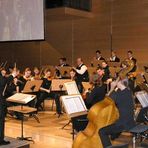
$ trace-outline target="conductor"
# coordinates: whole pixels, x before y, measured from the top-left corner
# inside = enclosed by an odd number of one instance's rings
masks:
[[[4,69],[3,68],[0,72],[0,145],[6,145],[11,143],[9,141],[5,141],[4,138],[4,132],[5,122],[5,118],[7,110],[6,109],[6,101],[5,94],[7,87],[12,80],[13,82],[13,78],[17,76],[18,75],[18,71],[17,70],[13,70],[11,75],[7,77],[6,76],[6,70]]]

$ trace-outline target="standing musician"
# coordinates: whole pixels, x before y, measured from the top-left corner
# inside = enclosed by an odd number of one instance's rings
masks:
[[[11,143],[9,141],[5,141],[4,138],[4,133],[5,121],[6,111],[7,113],[6,106],[6,95],[4,95],[8,92],[6,92],[7,90],[7,86],[13,81],[13,77],[14,78],[18,75],[18,71],[17,70],[13,70],[10,76],[8,77],[4,76],[6,75],[6,70],[4,69],[2,69],[0,73],[0,145],[6,145]]]
[[[121,132],[125,130],[129,130],[131,128],[135,125],[134,118],[134,108],[133,99],[131,91],[127,88],[128,83],[127,79],[123,79],[125,80],[120,80],[117,84],[117,89],[119,90],[113,92],[110,97],[114,100],[117,107],[119,111],[119,118],[114,124],[104,127],[99,130],[99,135],[101,139],[103,147],[105,148],[111,145],[110,137],[109,137],[110,135],[112,140],[113,140],[119,136]],[[112,87],[114,87],[116,85],[113,81],[112,83]]]
[[[44,100],[48,97],[50,97],[54,99],[55,99],[56,107],[57,114],[60,116],[62,114],[61,111],[61,107],[59,98],[59,94],[52,92],[51,92],[50,88],[51,90],[51,71],[50,69],[46,69],[44,72],[44,77],[42,78],[43,82],[41,86],[39,95],[37,99],[36,107],[39,111],[39,108],[42,108],[41,105]]]
[[[83,91],[82,81],[83,82],[89,82],[89,74],[87,68],[88,67],[84,64],[82,59],[81,58],[77,58],[77,66],[75,69],[74,67],[72,68],[76,71],[76,75],[78,82],[78,87],[81,94]]]
[[[120,62],[120,58],[118,57],[117,56],[115,51],[112,51],[111,53],[110,62]]]

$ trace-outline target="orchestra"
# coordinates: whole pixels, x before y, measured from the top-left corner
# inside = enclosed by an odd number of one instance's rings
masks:
[[[98,131],[103,146],[106,147],[112,145],[110,140],[109,135],[111,135],[111,140],[113,140],[119,136],[121,132],[133,126],[134,122],[134,109],[133,98],[132,93],[142,88],[139,85],[135,83],[136,77],[133,73],[137,71],[137,60],[133,56],[132,50],[127,52],[127,58],[123,61],[117,56],[115,51],[111,51],[111,56],[109,59],[110,62],[121,62],[120,67],[118,67],[120,70],[115,72],[115,75],[111,75],[111,70],[107,60],[101,56],[101,50],[97,50],[96,55],[93,59],[99,62],[96,68],[93,64],[93,61],[90,61],[91,65],[97,70],[92,73],[89,72],[89,67],[84,63],[82,58],[77,58],[76,63],[77,66],[69,66],[66,61],[66,58],[59,58],[59,65],[54,66],[54,75],[49,68],[41,67],[40,68],[36,67],[33,68],[33,72],[28,66],[24,71],[22,75],[18,69],[16,73],[16,69],[15,67],[8,73],[2,66],[0,69],[0,100],[5,106],[7,105],[6,101],[2,101],[16,93],[22,93],[23,90],[28,80],[29,81],[41,80],[43,81],[38,92],[35,93],[37,97],[33,105],[39,111],[43,111],[43,107],[42,105],[44,101],[47,97],[54,99],[56,106],[56,113],[59,117],[63,114],[60,100],[60,96],[64,94],[57,91],[52,91],[51,86],[52,88],[52,79],[70,79],[75,82],[81,95],[83,96],[84,102],[88,110],[96,104],[104,100],[107,93],[115,103],[119,111],[119,119],[113,124],[106,127],[105,126]],[[6,107],[5,109],[1,104],[0,109],[0,114],[1,116],[0,121],[1,127],[0,125],[1,131],[4,131],[4,120],[6,112]],[[92,88],[88,90],[85,90],[81,82],[87,82],[91,84]],[[4,133],[2,132],[0,134],[0,144],[8,144],[9,142],[4,140]],[[71,67],[71,69],[66,71],[66,78],[59,69],[63,67]],[[148,80],[144,79],[143,83],[147,85],[147,81]],[[115,85],[112,92],[111,90],[114,84]],[[75,127],[80,130],[82,127]],[[112,67],[116,69],[117,67]],[[66,92],[63,93],[66,94]]]

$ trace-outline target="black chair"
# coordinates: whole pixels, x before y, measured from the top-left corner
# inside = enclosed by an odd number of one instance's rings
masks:
[[[119,145],[109,146],[106,148],[128,148],[129,146],[129,144],[121,144]]]
[[[136,140],[140,138],[140,143],[144,141],[144,140],[148,138],[148,125],[146,124],[148,121],[148,107],[144,107],[146,108],[142,108],[139,113],[136,120],[138,124],[136,126],[129,130],[130,133],[132,133],[133,137],[132,143],[133,141],[133,148],[137,147],[136,146]]]

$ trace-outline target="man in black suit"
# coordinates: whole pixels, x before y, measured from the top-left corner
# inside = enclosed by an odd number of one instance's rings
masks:
[[[127,53],[128,59],[133,61],[134,65],[133,69],[129,72],[135,72],[137,68],[137,67],[136,63],[137,65],[137,60],[133,57],[133,53],[130,49]]]
[[[9,141],[5,141],[4,138],[4,133],[5,121],[6,111],[7,113],[6,106],[6,100],[5,95],[6,97],[7,86],[8,86],[10,82],[12,82],[14,77],[16,77],[18,73],[17,70],[14,70],[10,76],[8,77],[6,77],[6,70],[4,69],[2,69],[0,73],[0,145],[6,145],[11,143]]]
[[[117,56],[115,51],[112,51],[111,53],[110,62],[120,62],[120,60]]]
[[[104,127],[99,130],[99,135],[100,137],[104,148],[110,146],[111,144],[111,142],[109,137],[111,134],[111,138],[112,140],[118,137],[122,131],[127,130],[128,130],[134,126],[135,126],[134,117],[134,107],[132,95],[131,91],[126,87],[127,85],[127,80],[122,80],[117,83],[117,88],[120,89],[116,91],[111,94],[111,98],[114,100],[117,107],[119,111],[119,118],[114,124]]]

